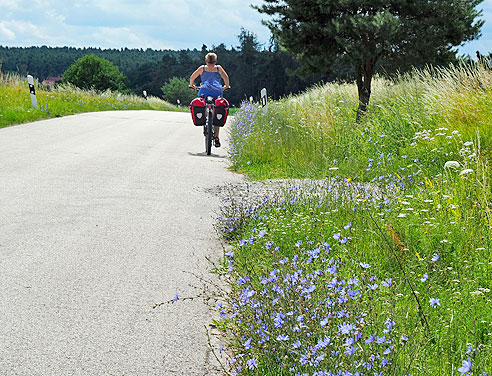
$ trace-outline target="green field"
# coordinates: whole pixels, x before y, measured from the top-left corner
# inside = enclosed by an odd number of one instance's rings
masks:
[[[81,90],[69,85],[62,85],[55,88],[43,85],[35,85],[38,105],[38,110],[32,107],[27,80],[16,75],[0,73],[0,128],[10,125],[86,112],[120,110],[178,110],[177,107],[152,96],[147,101],[140,97],[107,91],[102,93]]]
[[[356,123],[357,97],[355,84],[331,84],[314,88],[301,95],[270,103],[266,110],[246,103],[237,114],[230,132],[232,169],[249,175],[252,179],[297,178],[290,186],[253,204],[237,200],[224,209],[219,228],[233,246],[224,259],[224,274],[230,283],[227,297],[217,308],[223,319],[215,324],[224,330],[226,346],[232,357],[230,367],[233,373],[245,375],[486,375],[492,372],[492,290],[491,220],[492,70],[482,64],[412,72],[393,80],[375,79],[369,112],[360,123]]]

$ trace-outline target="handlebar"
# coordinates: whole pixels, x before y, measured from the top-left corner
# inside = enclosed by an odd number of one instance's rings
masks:
[[[197,91],[199,90],[200,89],[195,86],[189,86],[189,89],[196,91]],[[231,89],[230,85],[229,87],[225,88],[223,88],[223,91],[226,91]]]

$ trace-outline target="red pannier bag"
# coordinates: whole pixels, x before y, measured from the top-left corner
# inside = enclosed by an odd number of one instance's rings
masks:
[[[205,99],[203,98],[199,98],[199,97],[192,100],[189,106],[191,113],[194,125],[197,126],[204,126],[206,122],[205,109]]]
[[[224,98],[217,98],[215,101],[215,105],[213,121],[213,125],[223,127],[225,124],[227,119],[228,113],[229,104],[227,100]]]

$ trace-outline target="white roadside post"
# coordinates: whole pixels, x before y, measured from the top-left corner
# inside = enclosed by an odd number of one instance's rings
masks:
[[[147,94],[146,90],[143,90],[143,96],[146,101],[147,101]]]
[[[266,88],[263,88],[260,92],[260,97],[261,99],[262,111],[264,115],[267,111],[267,103],[268,105],[267,98],[267,92]]]
[[[180,107],[180,105],[181,103],[179,99],[177,99],[177,105],[179,109]]]
[[[267,105],[267,92],[266,88],[263,88],[260,92],[261,97],[261,101],[262,107],[266,107]]]
[[[33,108],[37,109],[38,107],[36,97],[34,84],[34,80],[32,75],[28,75],[27,77],[30,91],[30,95]]]

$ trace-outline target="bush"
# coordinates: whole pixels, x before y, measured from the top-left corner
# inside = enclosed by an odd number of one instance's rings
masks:
[[[181,105],[187,105],[196,97],[196,93],[188,88],[189,84],[188,79],[182,78],[174,77],[169,79],[167,83],[161,88],[163,95],[164,100],[174,104],[179,100]]]
[[[93,89],[99,91],[109,90],[116,91],[123,91],[125,88],[125,76],[120,72],[118,68],[109,61],[91,54],[80,58],[65,71],[63,75],[63,81],[66,83],[70,83],[82,89]]]

